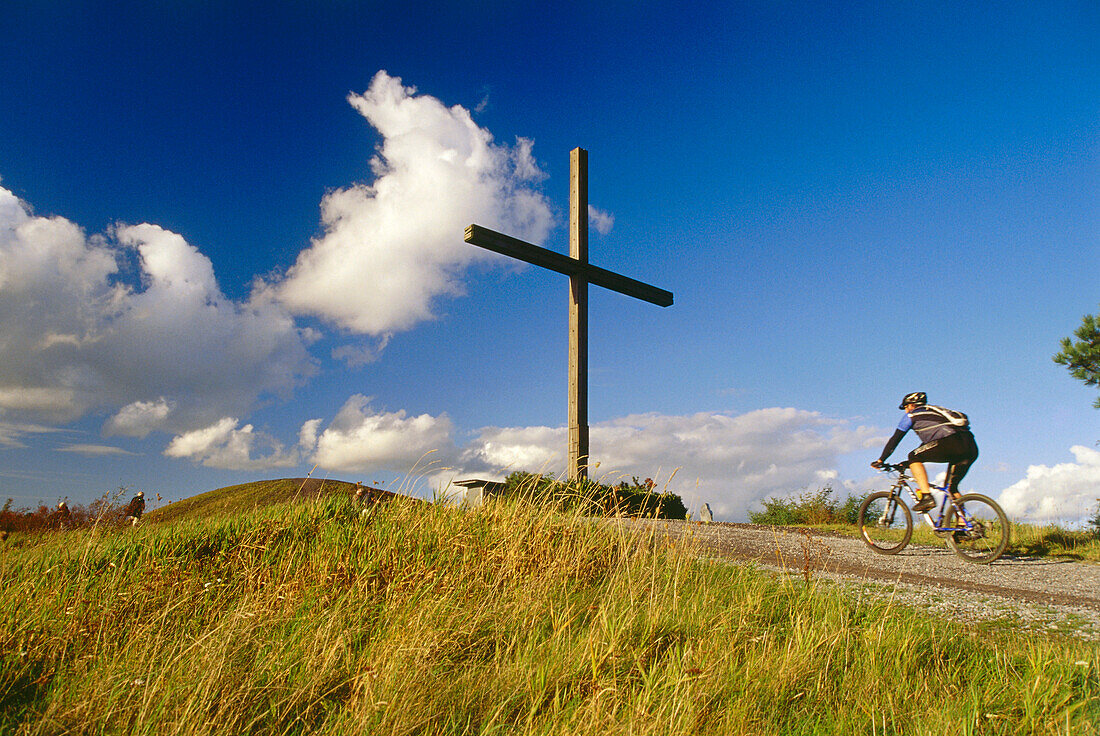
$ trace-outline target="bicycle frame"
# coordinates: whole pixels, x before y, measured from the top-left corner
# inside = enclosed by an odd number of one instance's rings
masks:
[[[945,485],[930,484],[931,489],[942,492],[944,496],[939,502],[939,507],[933,510],[938,512],[935,518],[931,515],[931,510],[919,514],[936,533],[969,532],[975,527],[962,505],[956,503]],[[914,501],[918,500],[915,492],[909,484],[910,477],[904,469],[896,471],[899,476],[891,488],[892,499],[900,502],[902,489],[907,490]],[[944,526],[943,522],[946,516],[949,502],[954,507],[956,518],[964,524],[961,526]],[[886,515],[894,513],[894,508],[890,504],[884,512],[883,520],[892,523],[893,519],[885,519]]]
[[[968,562],[984,564],[992,563],[1004,553],[1010,541],[1010,521],[995,501],[979,493],[950,494],[946,485],[931,485],[937,491],[944,493],[944,498],[921,514],[936,536],[944,538],[953,552]],[[875,552],[890,555],[899,553],[911,540],[914,528],[913,515],[902,495],[904,489],[915,501],[917,497],[905,464],[894,465],[883,463],[874,466],[896,475],[889,489],[869,493],[861,502],[858,513],[858,524],[863,541]]]

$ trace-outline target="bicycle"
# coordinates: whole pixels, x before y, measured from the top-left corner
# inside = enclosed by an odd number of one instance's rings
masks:
[[[1003,554],[1009,543],[1010,525],[1006,515],[996,502],[984,495],[973,493],[952,496],[945,487],[932,484],[932,488],[945,494],[937,507],[921,514],[937,536],[944,538],[953,551],[965,561],[983,564],[992,563]],[[882,464],[881,469],[885,472],[898,473],[897,479],[890,490],[873,492],[864,500],[859,508],[857,522],[863,541],[876,553],[893,555],[900,552],[909,542],[913,533],[913,520],[911,511],[902,499],[902,489],[906,490],[916,500],[916,495],[909,484],[908,466],[901,464]]]

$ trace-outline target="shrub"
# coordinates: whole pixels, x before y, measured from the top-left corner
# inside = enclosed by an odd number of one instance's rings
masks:
[[[0,532],[9,533],[19,532],[24,533],[41,531],[85,528],[97,525],[117,525],[123,522],[125,505],[123,497],[129,494],[129,487],[121,487],[114,492],[105,494],[86,505],[70,505],[68,516],[63,516],[54,508],[41,504],[36,509],[24,508],[13,508],[13,499],[9,498],[0,509]]]
[[[537,503],[547,503],[563,510],[576,510],[591,516],[622,516],[676,519],[684,520],[687,510],[680,497],[674,493],[656,492],[654,480],[648,478],[643,481],[633,478],[631,483],[621,482],[616,485],[609,485],[586,479],[578,483],[562,481],[552,476],[516,471],[507,476],[501,496],[505,497],[529,499]]]
[[[813,492],[803,492],[795,498],[783,498],[771,497],[763,500],[763,511],[749,513],[750,521],[757,524],[778,525],[789,525],[856,524],[858,509],[865,496],[848,496],[842,504],[832,497],[834,490],[829,484]]]

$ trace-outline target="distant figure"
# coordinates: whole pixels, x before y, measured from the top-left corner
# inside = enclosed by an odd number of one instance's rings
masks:
[[[66,529],[71,519],[71,513],[66,503],[63,499],[58,504],[56,509],[52,515],[52,525],[61,529]]]
[[[144,492],[139,491],[129,503],[124,512],[127,521],[136,526],[140,519],[145,508]]]
[[[0,530],[0,541],[4,541],[8,538],[9,534],[8,530]]]
[[[356,486],[354,496],[356,503],[361,507],[360,516],[368,514],[370,497],[368,493],[368,489],[363,486],[361,481],[356,483]]]

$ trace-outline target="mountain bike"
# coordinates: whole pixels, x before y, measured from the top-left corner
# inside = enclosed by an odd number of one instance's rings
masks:
[[[1009,543],[1010,525],[1006,515],[996,502],[984,495],[973,493],[952,496],[945,486],[931,485],[932,489],[944,494],[937,507],[921,514],[937,536],[944,538],[953,551],[964,560],[981,564],[991,564],[1003,554]],[[909,543],[913,533],[913,520],[911,511],[902,499],[902,490],[908,491],[914,500],[918,498],[909,483],[911,479],[907,474],[908,466],[901,464],[882,464],[881,469],[886,472],[897,473],[897,478],[890,490],[873,492],[862,503],[859,509],[857,523],[863,540],[875,553],[895,555]]]

